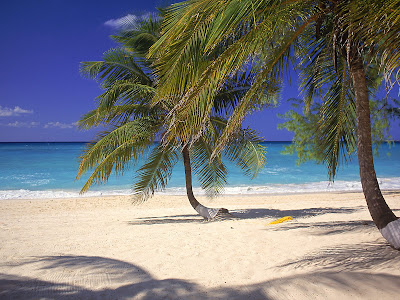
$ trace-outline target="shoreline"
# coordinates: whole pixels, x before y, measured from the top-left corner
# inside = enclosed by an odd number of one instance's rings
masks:
[[[295,202],[299,199],[305,203],[314,202],[321,205],[331,201],[337,201],[340,203],[347,201],[346,195],[352,201],[360,201],[360,205],[367,209],[364,194],[360,191],[327,191],[323,192],[317,191],[315,192],[280,193],[274,194],[270,193],[248,194],[223,194],[211,198],[204,195],[195,195],[196,199],[204,205],[211,207],[220,207],[224,205],[243,206],[248,205],[252,207],[258,204],[274,206],[284,204],[298,206]],[[134,209],[141,209],[154,208],[159,205],[160,208],[181,207],[189,210],[189,214],[202,218],[192,208],[186,195],[180,195],[155,193],[154,196],[143,202],[133,200],[133,194],[123,195],[98,195],[94,196],[80,195],[76,197],[48,198],[28,198],[0,199],[0,209],[4,209],[4,207],[9,205],[14,206],[16,202],[28,205],[33,204],[40,206],[44,203],[58,205],[61,203],[72,203],[76,206],[77,203],[88,204],[83,206],[104,206],[104,203],[114,203]],[[398,190],[382,190],[383,196],[391,201],[398,198],[399,203],[395,202],[395,206],[399,204],[399,208],[397,213],[400,217],[400,189]]]
[[[133,205],[128,196],[122,196],[61,199],[1,200],[0,206],[0,298],[11,299],[65,298],[76,299],[274,299],[395,299],[400,291],[400,252],[389,247],[372,222],[362,193],[312,193],[292,195],[245,195],[225,196],[212,200],[202,196],[197,197],[202,204],[212,207],[226,207],[236,218],[205,223],[195,212],[185,196],[169,196],[157,194],[146,203]],[[400,210],[400,190],[383,193],[389,205],[398,216]],[[291,221],[273,225],[268,223],[286,216],[292,216]]]
[[[22,189],[17,190],[0,190],[0,201],[9,200],[28,200],[51,199],[75,199],[103,197],[133,197],[133,192],[130,190],[109,190],[89,191],[83,194],[79,194],[79,191],[73,190],[42,190],[34,191]],[[310,190],[298,189],[274,191],[266,191],[257,186],[228,187],[230,191],[222,193],[213,198],[228,197],[239,195],[252,197],[257,196],[302,195],[306,194],[343,193],[362,193],[361,185],[359,182],[360,188],[348,189],[338,189]],[[178,187],[179,191],[176,190],[156,191],[154,195],[163,196],[185,196],[186,192],[184,187]],[[400,181],[399,183],[399,187],[395,186],[390,188],[381,188],[381,192],[393,192],[400,191]],[[200,188],[193,188],[196,197],[202,197],[206,196],[204,191]],[[280,186],[293,186],[290,184],[280,184]],[[269,185],[268,188],[273,190],[274,185]],[[18,194],[15,196],[8,196],[13,194]],[[392,180],[397,178],[388,178]]]

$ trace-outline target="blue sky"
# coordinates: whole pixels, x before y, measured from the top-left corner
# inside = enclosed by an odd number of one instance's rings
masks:
[[[83,61],[100,60],[104,52],[117,45],[108,37],[114,32],[119,19],[129,14],[140,15],[154,11],[161,1],[148,1],[56,0],[0,1],[0,34],[1,42],[0,53],[2,60],[0,75],[0,142],[28,141],[43,141],[47,142],[64,141],[89,141],[94,137],[95,131],[78,131],[74,124],[83,114],[94,108],[94,98],[102,92],[94,80],[83,78],[79,72],[79,63]],[[277,108],[258,112],[246,119],[246,124],[259,131],[266,140],[289,140],[293,137],[289,131],[276,129],[277,124],[283,121],[275,115],[287,111],[287,105],[282,105]],[[295,79],[291,85],[285,84],[282,100],[298,96]],[[397,123],[392,132],[394,139],[400,139],[400,131]]]

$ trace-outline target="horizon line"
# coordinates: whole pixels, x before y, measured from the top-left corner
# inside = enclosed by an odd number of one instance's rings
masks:
[[[89,143],[93,141],[91,141],[0,141],[0,143]],[[265,140],[261,142],[292,142],[292,140]],[[155,141],[152,143],[158,143],[161,141]]]

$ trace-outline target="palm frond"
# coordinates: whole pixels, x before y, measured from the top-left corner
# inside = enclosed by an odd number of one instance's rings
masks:
[[[266,32],[270,33],[271,23],[274,20],[265,20],[264,22],[247,33],[230,46],[210,64],[195,85],[182,100],[178,105],[177,111],[174,111],[174,121],[182,125],[179,130],[173,122],[167,133],[167,137],[173,139],[177,134],[181,135],[200,136],[205,127],[212,108],[215,92],[218,88],[230,75],[233,72],[247,61],[259,49],[263,49],[268,42],[266,37]],[[221,151],[225,144],[229,142],[231,135],[237,130],[249,109],[254,109],[258,102],[259,95],[265,95],[266,90],[275,94],[279,88],[279,80],[285,65],[290,56],[291,46],[299,34],[316,19],[319,15],[310,16],[306,23],[301,23],[289,32],[289,27],[295,25],[297,21],[289,22],[287,21],[278,23],[285,29],[280,28],[279,31],[283,31],[287,33],[283,38],[279,38],[269,52],[269,57],[266,58],[263,70],[259,73],[252,86],[240,103],[231,117],[229,123],[225,132],[221,138],[221,142],[217,147],[216,151]],[[189,121],[183,124],[183,120]],[[272,100],[275,98],[271,97],[268,99]],[[175,79],[171,79],[172,84]],[[252,41],[247,43],[244,41]]]
[[[320,119],[317,130],[318,142],[318,147],[323,154],[323,160],[328,168],[329,178],[333,181],[341,158],[346,163],[356,146],[356,136],[355,132],[356,126],[355,101],[351,89],[351,80],[345,67],[342,74],[331,86],[324,98],[324,103],[321,108],[321,112]]]
[[[116,48],[117,49],[112,49],[104,53],[102,61],[82,62],[80,66],[80,72],[84,75],[90,78],[96,78],[101,81],[105,81],[102,85],[106,87],[118,80],[126,80],[135,77],[140,83],[144,84],[151,85],[152,80],[141,68],[135,61],[133,56],[126,52],[124,49]]]
[[[145,164],[137,171],[138,177],[133,188],[136,195],[136,201],[140,201],[143,202],[153,195],[156,190],[163,189],[167,186],[167,183],[171,176],[172,170],[179,158],[180,151],[179,148],[171,145],[164,146],[159,144],[153,148]]]
[[[85,152],[81,155],[79,169],[76,179],[78,179],[85,173],[94,170],[82,189],[81,193],[85,192],[94,183],[99,183],[107,181],[113,169],[117,173],[123,173],[130,163],[136,161],[141,154],[147,149],[153,140],[159,125],[155,124],[154,120],[142,118],[125,124],[111,131],[105,132],[100,135],[97,140],[87,146]]]
[[[217,91],[213,103],[213,111],[216,115],[221,116],[230,115],[228,114],[232,113],[237,105],[251,87],[254,80],[255,74],[252,70],[245,69],[226,81]],[[259,98],[260,107],[267,101],[263,101],[263,97]]]
[[[126,80],[117,80],[107,87],[107,90],[96,98],[98,103],[99,107],[106,109],[110,108],[114,105],[123,104],[137,104],[135,103],[143,104],[150,104],[151,100],[155,93],[155,88],[146,84],[140,84],[133,78]]]
[[[190,151],[193,170],[194,170],[201,184],[201,186],[206,192],[209,197],[213,197],[223,192],[223,189],[226,184],[227,170],[220,157],[219,157],[211,161],[211,157],[213,150],[212,140],[211,140],[206,136],[202,136],[198,141],[194,143]]]
[[[387,1],[383,0],[363,0],[361,1],[344,1],[341,8],[343,15],[341,21],[345,27],[349,28],[352,34],[351,39],[362,41],[358,46],[359,51],[366,54],[365,59],[371,61],[378,61],[387,76],[400,67],[400,54],[398,50],[400,46],[400,0]]]
[[[160,119],[163,118],[158,107],[152,107],[148,105],[141,105],[138,104],[134,105],[115,105],[108,109],[104,109],[100,107],[89,112],[82,117],[78,122],[78,129],[86,130],[102,125],[106,126],[111,124],[114,125],[120,125],[124,124],[130,120],[146,117],[153,116],[151,117],[159,116]]]
[[[112,36],[113,39],[124,46],[126,50],[132,53],[136,57],[140,58],[140,63],[146,66],[146,67],[150,67],[152,61],[145,58],[148,52],[150,47],[160,38],[160,29],[162,21],[162,17],[158,14],[153,14],[149,13],[149,14],[138,16],[133,20],[128,18],[125,21],[122,25],[122,29],[118,33],[117,35]]]
[[[266,148],[261,144],[263,140],[254,130],[248,129],[241,129],[236,135],[235,140],[227,145],[224,151],[225,155],[233,162],[244,171],[245,175],[255,178],[258,174],[258,173],[264,166],[266,162],[265,153],[266,155]]]

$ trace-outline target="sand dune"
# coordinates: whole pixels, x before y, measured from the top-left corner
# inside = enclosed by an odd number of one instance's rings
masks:
[[[0,208],[0,298],[13,299],[261,299],[396,299],[400,291],[400,252],[388,247],[371,220],[361,193],[327,193],[296,195],[229,195],[210,200],[199,198],[201,202],[210,206],[228,208],[235,218],[213,222],[204,222],[191,207],[185,197],[158,195],[142,205],[132,205],[130,197],[113,197],[39,200],[1,200]],[[390,206],[400,215],[400,192],[386,192],[385,196]],[[291,216],[294,220],[274,225],[268,223],[285,216]]]

